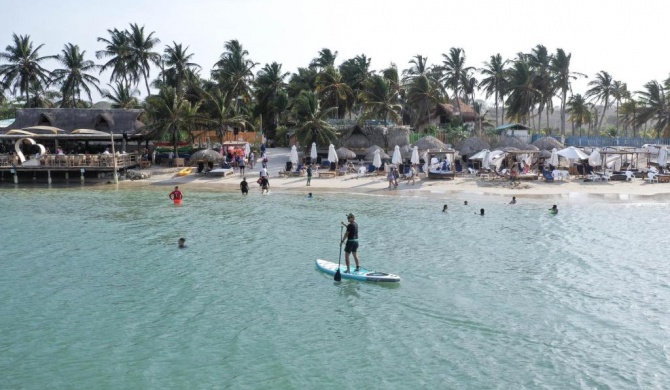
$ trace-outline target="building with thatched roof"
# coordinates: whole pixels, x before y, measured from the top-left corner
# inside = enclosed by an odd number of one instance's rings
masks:
[[[461,156],[469,156],[474,154],[484,149],[491,149],[490,144],[486,141],[478,137],[470,137],[461,141],[457,144],[455,149],[459,152]]]
[[[356,125],[350,128],[341,129],[341,135],[340,142],[341,146],[345,147],[359,154],[364,154],[365,150],[374,145],[380,146],[384,150],[388,150],[393,148],[397,145],[401,147],[409,144],[409,126],[391,126],[387,127],[381,126],[364,126]]]
[[[522,140],[516,137],[501,137],[495,145],[495,149],[502,149],[506,147],[513,147],[521,151],[537,151],[539,150],[536,146],[526,143]]]
[[[541,150],[546,150],[550,151],[554,148],[561,150],[566,146],[556,139],[552,137],[542,137],[531,143]]]
[[[0,129],[0,134],[5,134],[9,131],[39,126],[47,126],[64,130],[63,135],[70,135],[74,130],[83,129],[96,130],[107,133],[111,132],[120,135],[125,134],[130,138],[136,135],[141,135],[141,130],[144,126],[143,119],[145,110],[137,109],[128,110],[112,109],[41,108],[16,109],[16,118],[14,122],[5,128]]]
[[[474,126],[475,122],[479,119],[479,116],[471,106],[466,103],[461,99],[458,99],[458,105],[455,100],[451,103],[438,103],[435,108],[431,111],[430,118],[430,124],[435,125],[451,123],[452,121],[460,116],[461,119],[464,124]],[[460,114],[459,111],[459,105],[460,107]]]

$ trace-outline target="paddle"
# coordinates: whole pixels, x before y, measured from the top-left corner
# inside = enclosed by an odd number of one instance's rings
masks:
[[[342,247],[342,242],[340,238],[340,248],[338,260],[338,267],[336,272],[334,276],[334,281],[338,281],[337,282],[341,281],[341,277],[340,268],[341,261]],[[340,237],[342,236],[343,230],[343,226],[341,226],[341,232]]]

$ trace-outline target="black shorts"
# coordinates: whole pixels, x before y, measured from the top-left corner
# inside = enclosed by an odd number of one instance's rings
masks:
[[[356,253],[359,245],[358,241],[347,241],[345,245],[345,250],[344,248],[345,253]]]

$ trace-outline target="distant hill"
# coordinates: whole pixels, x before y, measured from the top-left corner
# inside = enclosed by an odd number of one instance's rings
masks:
[[[110,102],[104,101],[100,101],[95,103],[94,103],[91,108],[100,109],[111,109],[112,107],[112,103]]]

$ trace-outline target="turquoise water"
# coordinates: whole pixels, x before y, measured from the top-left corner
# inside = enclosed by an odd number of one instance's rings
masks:
[[[96,388],[365,389],[449,388],[460,389],[661,389],[670,384],[669,343],[670,268],[664,243],[669,219],[667,202],[650,200],[555,197],[548,200],[519,198],[517,206],[503,204],[509,199],[493,196],[454,194],[429,197],[320,194],[313,201],[291,192],[261,196],[256,190],[245,199],[238,194],[186,190],[182,208],[170,205],[166,189],[114,190],[110,188],[4,189],[0,198],[0,216],[4,226],[0,279],[0,387],[9,389]],[[361,229],[361,263],[370,268],[399,274],[404,280],[395,287],[348,281],[337,283],[314,268],[315,257],[338,260],[340,223],[348,212],[355,213]],[[186,236],[188,249],[177,250],[176,240]],[[561,211],[555,217],[546,211],[555,202]],[[487,208],[485,218],[474,214],[481,207]],[[451,211],[440,212],[445,202]]]

